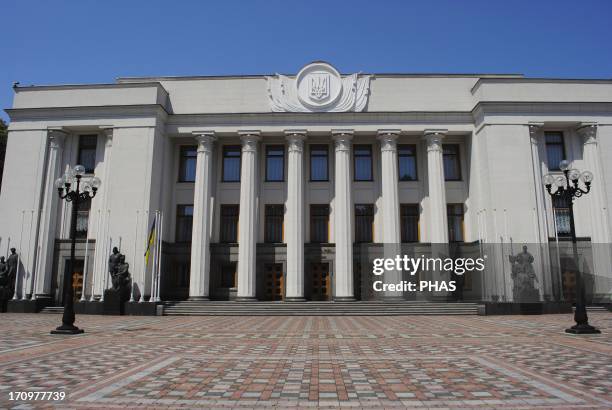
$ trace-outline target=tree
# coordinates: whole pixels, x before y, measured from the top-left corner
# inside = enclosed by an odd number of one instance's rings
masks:
[[[2,184],[2,180],[6,151],[8,129],[7,124],[0,118],[0,191]]]

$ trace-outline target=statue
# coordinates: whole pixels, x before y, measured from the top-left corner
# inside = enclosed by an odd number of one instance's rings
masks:
[[[8,269],[8,290],[11,295],[16,291],[15,287],[18,269],[19,257],[16,253],[15,247],[10,249],[11,254],[9,256],[7,261]]]
[[[6,303],[9,297],[9,285],[8,266],[5,261],[5,257],[3,255],[0,259],[0,312],[6,312]]]
[[[119,254],[118,260],[115,266],[115,272],[111,274],[112,279],[113,289],[118,290],[124,289],[130,287],[130,281],[129,264],[125,262],[125,255]]]
[[[513,289],[513,297],[516,302],[539,302],[539,292],[535,287],[534,283],[538,281],[533,267],[534,257],[528,252],[526,244],[523,248],[523,252],[517,255],[509,255],[509,260],[512,266],[511,271],[511,276],[514,282]]]
[[[112,288],[105,291],[104,301],[105,303],[105,312],[113,314],[124,314],[124,303],[130,299],[131,285],[131,279],[129,271],[129,264],[125,262],[125,255],[121,254],[117,247],[113,247],[112,253],[109,257],[108,262],[109,275],[111,276]]]

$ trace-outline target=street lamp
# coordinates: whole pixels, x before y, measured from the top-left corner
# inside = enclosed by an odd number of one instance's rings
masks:
[[[73,168],[69,168],[63,177],[58,178],[55,183],[60,198],[72,203],[70,239],[71,239],[70,269],[65,272],[64,279],[64,308],[62,320],[62,325],[51,331],[52,334],[75,334],[84,333],[83,329],[74,326],[75,317],[73,295],[73,272],[75,264],[76,228],[79,203],[94,197],[101,183],[100,178],[94,177],[89,181],[85,181],[81,187],[81,180],[85,170],[84,165],[77,165]],[[71,191],[74,184],[75,186]]]
[[[555,197],[563,199],[568,205],[570,222],[570,232],[571,236],[573,253],[576,269],[576,297],[574,319],[577,324],[565,330],[567,333],[580,334],[595,334],[601,332],[597,329],[589,324],[586,307],[586,302],[584,281],[579,266],[573,207],[573,201],[578,198],[590,192],[593,175],[590,171],[581,172],[576,169],[570,169],[570,165],[568,161],[564,160],[559,163],[559,169],[563,172],[564,176],[555,176],[548,174],[543,176],[543,183],[551,197]],[[578,185],[580,181],[584,183],[584,189]],[[556,188],[553,192],[553,184]]]

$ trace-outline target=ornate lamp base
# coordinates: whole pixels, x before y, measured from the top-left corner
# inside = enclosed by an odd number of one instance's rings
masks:
[[[578,324],[574,326],[565,330],[566,333],[577,334],[600,334],[601,332],[600,330],[588,324]]]
[[[61,325],[49,333],[54,334],[71,335],[84,333],[84,330],[74,326]]]

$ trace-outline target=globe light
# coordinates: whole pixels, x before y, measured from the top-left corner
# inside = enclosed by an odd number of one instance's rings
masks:
[[[55,188],[60,189],[64,188],[64,180],[61,176],[60,178],[56,179],[54,183]]]
[[[594,177],[592,173],[589,171],[585,171],[580,175],[580,179],[586,184],[590,184],[592,181]]]
[[[564,176],[559,176],[555,178],[555,183],[558,187],[562,188],[566,188],[567,186],[567,182]]]
[[[550,174],[547,174],[543,176],[542,181],[545,186],[551,186],[555,181],[554,177]]]
[[[85,174],[85,167],[82,165],[77,165],[74,167],[74,171],[76,175],[81,176],[84,174]]]
[[[568,174],[569,179],[574,182],[578,181],[580,177],[581,174],[580,173],[577,169],[571,169]]]
[[[561,171],[565,171],[569,169],[570,168],[570,164],[569,161],[565,160],[562,160],[559,164],[559,168]]]
[[[90,183],[85,183],[83,186],[83,191],[89,193],[92,189],[92,187]]]
[[[95,190],[99,188],[101,184],[101,180],[97,177],[93,177],[90,182],[93,189]]]

